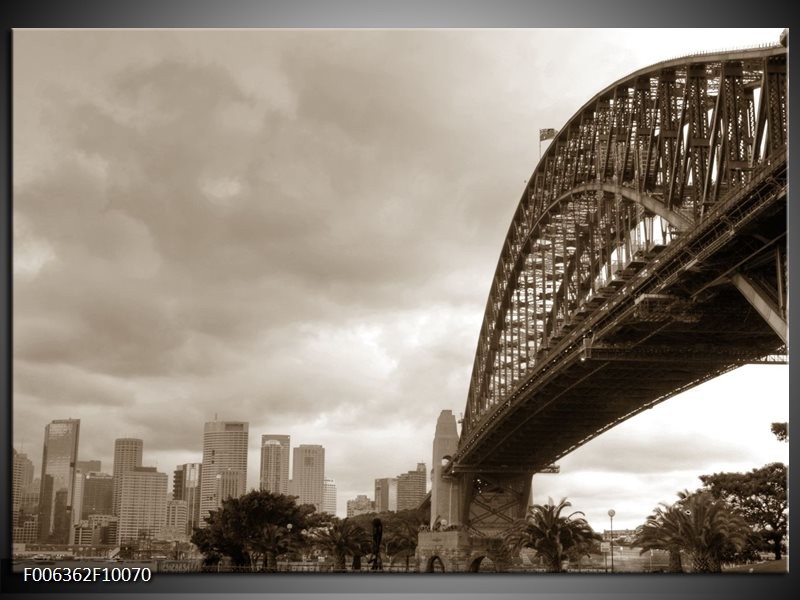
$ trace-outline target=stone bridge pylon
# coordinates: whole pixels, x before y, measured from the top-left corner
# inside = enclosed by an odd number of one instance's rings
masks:
[[[455,417],[451,410],[443,410],[438,418],[433,444],[430,531],[420,532],[417,549],[418,570],[428,572],[436,570],[451,572],[478,571],[483,561],[488,559],[498,571],[506,570],[512,558],[505,549],[501,538],[517,519],[523,518],[529,505],[532,473],[500,468],[488,473],[484,467],[479,474],[468,468],[453,468],[452,459],[458,448],[459,438]]]

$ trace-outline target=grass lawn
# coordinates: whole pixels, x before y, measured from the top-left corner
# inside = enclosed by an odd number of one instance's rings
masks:
[[[724,569],[724,572],[745,573],[788,573],[787,561],[786,556],[780,560],[774,560],[751,564],[737,566]]]

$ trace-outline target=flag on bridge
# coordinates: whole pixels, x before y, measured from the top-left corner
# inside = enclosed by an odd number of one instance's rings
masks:
[[[540,141],[548,140],[549,139],[553,139],[557,134],[557,130],[552,128],[545,129],[539,129],[540,137]]]

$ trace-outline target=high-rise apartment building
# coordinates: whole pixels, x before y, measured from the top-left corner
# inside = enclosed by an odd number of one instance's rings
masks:
[[[213,421],[205,423],[204,430],[202,472],[201,471],[200,527],[206,527],[204,519],[210,512],[221,506],[220,485],[217,475],[227,471],[236,472],[236,484],[230,496],[238,497],[244,494],[246,490],[248,435],[248,422]]]
[[[42,462],[39,513],[40,540],[64,545],[69,541],[71,517],[71,506],[79,439],[80,419],[75,419],[53,420],[45,428]]]
[[[95,472],[90,472],[85,475],[83,486],[83,500],[81,510],[81,519],[86,520],[91,515],[97,514],[102,515],[113,515],[113,501],[114,481],[113,476],[108,474]]]
[[[426,495],[427,491],[427,475],[425,463],[418,463],[416,470],[402,474],[397,477],[397,511],[413,510],[419,507]]]
[[[118,529],[118,540],[120,544],[126,541],[144,538],[149,539],[158,539],[162,537],[166,519],[167,487],[168,475],[157,471],[155,467],[135,467],[122,473],[120,485],[120,501]]]
[[[337,499],[335,480],[326,478],[323,484],[323,497],[322,512],[324,512],[334,516],[336,515]]]
[[[313,504],[316,508],[317,512],[321,512],[324,498],[325,449],[320,445],[301,445],[293,449],[292,480],[290,494],[298,497],[297,504]]]
[[[290,436],[286,435],[265,434],[261,439],[261,454],[260,487],[261,491],[267,491],[278,494],[288,494],[289,472]]]
[[[115,440],[114,452],[113,475],[114,484],[113,511],[113,515],[119,515],[119,511],[122,475],[126,472],[142,466],[143,441],[141,439],[129,438],[121,438]]]
[[[347,518],[363,514],[375,512],[375,506],[374,501],[369,499],[366,495],[359,495],[355,498],[347,501]]]
[[[194,528],[199,527],[202,463],[187,463],[178,466],[174,472],[173,489],[173,499],[186,501],[187,507],[187,516],[186,533],[191,534]]]
[[[375,480],[375,511],[378,513],[397,510],[397,478],[381,478]]]

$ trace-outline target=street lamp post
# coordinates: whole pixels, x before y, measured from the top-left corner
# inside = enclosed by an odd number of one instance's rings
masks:
[[[610,519],[610,538],[611,570],[612,574],[614,571],[614,563],[613,540],[613,518],[615,515],[614,509],[610,509],[608,512]]]

